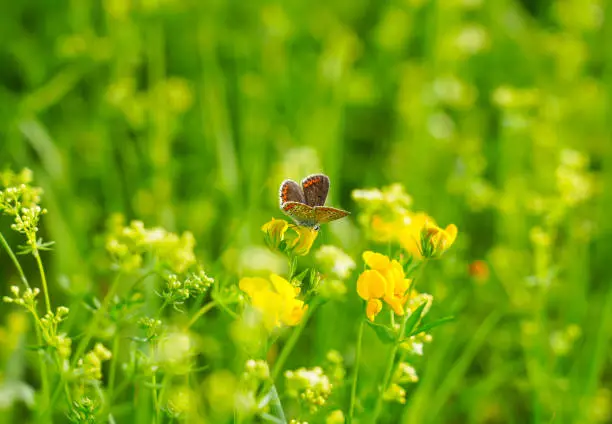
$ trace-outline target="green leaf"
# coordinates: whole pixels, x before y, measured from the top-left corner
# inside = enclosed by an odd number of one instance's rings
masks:
[[[444,324],[455,320],[455,316],[448,316],[423,325],[418,328],[410,333],[409,333],[407,337],[410,337],[427,331]]]
[[[310,274],[309,279],[310,277],[310,287],[312,287],[316,289],[319,283],[319,275],[315,268],[311,268],[310,271],[311,271]]]
[[[297,275],[294,277],[290,279],[298,281],[302,284],[304,283],[304,278],[306,278],[306,273],[307,275],[310,271],[310,268],[306,268],[305,270],[301,272]],[[310,284],[309,285],[310,287]]]
[[[376,324],[368,320],[367,319],[367,324],[374,330],[378,337],[382,342],[386,344],[390,344],[396,342],[397,335],[394,331],[387,327],[379,324]]]
[[[424,309],[426,307],[427,303],[428,302],[423,302],[409,317],[407,320],[405,327],[404,334],[410,334],[414,329],[418,323],[420,319]]]

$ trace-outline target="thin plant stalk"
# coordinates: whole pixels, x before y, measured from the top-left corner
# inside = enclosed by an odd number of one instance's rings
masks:
[[[378,395],[375,406],[373,420],[375,423],[381,411],[383,402],[384,395],[387,389],[393,370],[395,363],[395,359],[397,352],[399,348],[399,337],[391,349],[387,358],[385,371],[380,389]],[[404,333],[407,321],[410,315],[406,313],[402,320],[399,332],[400,337]]]
[[[193,316],[192,318],[187,325],[185,329],[189,329],[191,326],[195,324],[195,322],[209,311],[214,308],[218,304],[214,301],[211,301],[198,310]]]
[[[286,361],[293,350],[310,317],[318,305],[317,303],[313,303],[300,323],[293,331],[283,348],[278,358],[273,367],[269,381],[265,383],[260,393],[265,397],[270,396],[272,404],[281,416],[284,416],[284,411],[282,411],[282,406],[275,387],[275,383],[279,375],[283,368]]]
[[[353,374],[353,378],[349,406],[349,415],[348,424],[352,423],[353,419],[356,400],[357,385],[361,354],[363,334],[365,325],[365,319],[362,319],[359,326],[357,338],[356,354],[355,359],[355,369]]]
[[[301,323],[294,329],[290,337],[287,341],[282,350],[277,360],[274,365],[271,375],[272,384],[274,384],[283,367],[285,363],[295,346],[309,319],[313,312],[316,308],[318,304],[313,303],[312,307],[308,309],[306,316],[302,319]]]
[[[159,400],[158,396],[157,387],[156,370],[154,370],[152,376],[152,381],[153,399],[155,411],[155,422],[159,424],[159,414],[160,410],[159,405]]]
[[[42,260],[40,256],[40,252],[36,246],[36,242],[34,239],[33,244],[34,248],[32,253],[36,260],[42,284],[45,297],[45,301],[47,313],[51,313],[51,305],[47,281],[46,274]],[[62,389],[67,399],[68,404],[72,404],[72,397],[66,380],[60,371],[60,380],[58,384],[58,390]],[[58,354],[56,350],[54,352],[54,356],[57,362],[58,370],[61,370],[62,365]],[[34,317],[39,320],[38,316]],[[44,363],[44,357],[43,360]]]
[[[34,246],[33,255],[36,260],[40,275],[43,288],[43,292],[45,297],[45,301],[46,309],[47,313],[51,313],[51,305],[48,287],[46,276],[40,255],[39,250]]]
[[[93,336],[94,331],[102,318],[107,311],[113,298],[118,290],[121,274],[122,273],[118,273],[112,283],[100,307],[95,313],[84,335],[79,344],[73,357],[72,366],[76,365],[76,363],[83,354]]]
[[[109,400],[113,399],[114,393],[113,394],[115,384],[117,367],[118,358],[118,354],[120,346],[120,342],[119,331],[114,334],[113,341],[112,356],[110,366],[108,386],[108,396],[107,396]]]
[[[16,256],[10,247],[8,243],[2,233],[0,231],[0,243],[4,248],[14,264],[18,271],[21,280],[25,287],[29,289],[30,287],[24,272]]]
[[[43,397],[47,407],[51,401],[51,396],[49,380],[49,374],[46,362],[44,356],[44,352],[40,351],[37,356],[39,357],[40,363],[41,381]],[[41,346],[43,341],[41,331],[36,322],[35,324],[35,329],[37,341],[38,345]],[[48,422],[52,422],[52,418],[50,416]]]
[[[40,361],[41,384],[42,388],[43,396],[47,405],[49,405],[51,393],[50,392],[49,375],[47,365],[45,361],[44,354],[39,352],[38,356]],[[16,256],[10,246],[1,232],[0,233],[0,242],[11,259],[17,270],[21,280],[25,287],[29,290],[30,286],[24,272]],[[36,335],[37,345],[42,347],[43,340],[40,325],[40,321],[38,315],[33,310],[33,317],[36,322],[34,326]]]
[[[385,393],[389,385],[392,374],[395,364],[395,360],[399,347],[400,341],[404,334],[408,319],[411,315],[406,313],[402,319],[401,325],[399,330],[397,339],[390,351],[387,359],[385,372],[383,377],[382,384],[377,397],[374,410],[373,421],[376,422],[381,411]],[[408,290],[408,299],[412,298],[412,293],[414,289],[417,278],[416,275],[410,283]],[[427,262],[425,259],[418,268],[418,277],[421,276]]]

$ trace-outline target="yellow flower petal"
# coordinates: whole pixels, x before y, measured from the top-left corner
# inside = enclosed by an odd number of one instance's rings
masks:
[[[400,244],[408,253],[418,258],[422,258],[420,247],[421,232],[424,227],[429,224],[435,225],[435,221],[425,213],[420,212],[418,213],[412,214],[407,217],[407,223],[398,229],[397,237]]]
[[[447,235],[447,249],[453,244],[456,239],[458,231],[457,227],[453,224],[449,224],[444,230]]]
[[[280,325],[280,316],[282,311],[283,301],[282,297],[278,294],[270,290],[265,291],[257,291],[251,298],[251,305],[260,312],[264,324],[267,329],[270,330]]]
[[[357,283],[357,293],[362,299],[367,300],[381,298],[385,295],[388,283],[382,275],[377,270],[365,270],[359,277]]]
[[[278,236],[282,238],[285,232],[288,228],[288,222],[284,220],[278,220],[273,218],[261,227],[261,230],[272,236]]]
[[[244,277],[239,282],[239,288],[246,293],[251,297],[256,293],[262,291],[266,290],[270,290],[271,286],[269,281],[263,278],[257,277]]]
[[[412,282],[412,279],[407,279],[403,278],[403,279],[396,281],[395,290],[394,289],[394,294],[401,297],[405,295],[410,286]]]
[[[371,268],[377,270],[384,269],[388,267],[390,262],[388,257],[379,253],[374,252],[370,251],[365,251],[362,256],[366,264]]]
[[[277,249],[284,238],[289,225],[287,221],[283,220],[279,220],[272,218],[272,220],[268,222],[261,227],[262,231],[266,233],[266,242],[271,249]]]
[[[372,299],[368,301],[366,308],[366,315],[369,320],[373,322],[376,316],[382,309],[382,303],[380,300],[376,299]]]
[[[287,299],[294,299],[299,292],[299,288],[296,294],[296,287],[292,286],[287,280],[275,274],[270,274],[270,280],[276,292],[280,294],[282,298]]]
[[[289,326],[294,326],[300,323],[302,319],[304,314],[308,310],[308,305],[304,305],[304,302],[300,300],[294,299],[288,306],[283,314],[281,318],[283,323]]]
[[[404,315],[403,300],[402,298],[394,296],[385,296],[384,300],[393,310],[397,315]]]
[[[304,256],[308,254],[315,240],[318,235],[318,231],[312,228],[300,226],[292,226],[291,228],[296,232],[297,236],[290,245],[291,251],[294,255]]]

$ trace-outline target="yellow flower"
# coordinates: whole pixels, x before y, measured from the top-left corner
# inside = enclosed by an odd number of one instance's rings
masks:
[[[271,249],[289,253],[293,255],[303,256],[308,254],[319,232],[312,228],[302,226],[290,225],[286,220],[279,220],[272,218],[272,220],[263,225],[261,229],[265,234],[265,240],[267,244]],[[287,229],[292,229],[292,233],[287,236]]]
[[[405,313],[404,306],[408,298],[408,290],[412,280],[405,278],[404,271],[400,263],[396,260],[390,260],[386,255],[369,251],[363,252],[363,258],[366,264],[370,269],[365,270],[359,277],[357,283],[357,291],[360,297],[367,301],[366,312],[367,318],[374,322],[375,317],[382,309],[382,304],[381,299],[390,306],[397,315],[402,315]]]
[[[438,258],[447,250],[452,246],[457,236],[457,227],[453,224],[448,225],[445,229],[440,228],[432,222],[427,221],[421,232],[421,251],[422,255],[428,258]]]
[[[433,219],[423,212],[417,212],[406,217],[402,226],[398,228],[396,233],[399,244],[408,252],[414,256],[420,259],[422,258],[420,247],[421,231],[428,222],[433,222]]]
[[[312,228],[301,226],[291,226],[290,228],[295,231],[298,237],[288,242],[288,247],[293,255],[304,256],[308,254],[314,242],[318,235],[318,231]]]
[[[376,316],[381,311],[383,306],[381,301],[378,299],[371,299],[367,301],[366,310],[366,315],[369,320],[373,322]]]
[[[251,303],[262,315],[264,324],[269,331],[278,326],[284,325],[295,326],[300,322],[307,307],[304,302],[296,298],[300,291],[299,288],[293,286],[285,279],[275,274],[271,274],[269,279],[257,277],[252,278],[248,277],[242,278],[239,283],[240,289],[247,293],[251,299]]]
[[[272,218],[272,220],[268,222],[261,227],[262,231],[266,234],[265,238],[268,245],[271,249],[278,249],[281,243],[284,239],[285,233],[288,229],[288,225],[287,221],[283,220],[279,220]]]

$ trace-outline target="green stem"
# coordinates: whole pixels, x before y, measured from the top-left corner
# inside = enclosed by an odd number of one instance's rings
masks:
[[[43,397],[45,404],[40,410],[45,411],[51,403],[51,396],[49,380],[49,375],[47,366],[44,355],[44,351],[41,350],[37,351],[40,363],[41,381]],[[37,341],[37,345],[42,346],[43,341],[41,331],[37,323],[35,323],[35,328]],[[46,422],[52,422],[52,417],[50,416]],[[46,414],[42,413],[41,418],[45,418]],[[38,316],[34,316],[35,320],[38,320]]]
[[[156,316],[157,319],[160,319],[164,310],[169,303],[170,302],[166,299],[165,299],[162,304],[160,308],[159,308],[157,313]]]
[[[51,397],[48,368],[44,356],[44,352],[40,351],[38,355],[40,363],[41,383],[43,398],[47,404],[40,410],[44,410],[50,403]],[[27,289],[31,288],[23,270],[16,256],[2,233],[0,231],[0,242],[18,271],[21,281]],[[34,325],[35,329],[37,343],[38,347],[43,345],[43,340],[40,325],[40,320],[35,310],[31,310],[32,314],[35,321]],[[51,417],[50,419],[46,422],[51,422]]]
[[[397,339],[390,351],[387,360],[385,372],[375,405],[373,421],[376,422],[381,411],[383,402],[384,395],[389,385],[395,363],[395,359],[399,347],[400,341],[404,334],[407,322],[410,315],[406,313],[403,317]],[[418,276],[413,277],[408,289],[408,299],[412,298],[412,292],[416,284],[416,280],[421,276],[428,261],[424,260],[415,271],[418,271]]]
[[[79,359],[83,354],[94,334],[93,334],[100,321],[107,311],[110,304],[118,289],[121,273],[118,273],[112,283],[100,307],[95,313],[82,339],[81,340],[73,357],[72,366],[73,368]]]
[[[43,288],[47,313],[50,314],[51,312],[51,305],[46,275],[43,264],[41,259],[39,250],[35,247],[33,251],[33,256],[35,257],[39,271]],[[67,401],[70,406],[72,402],[70,391],[67,382],[62,373],[62,367],[61,360],[58,354],[55,350],[54,356],[57,363],[58,370],[60,371],[60,379],[57,390],[63,390]],[[35,319],[40,320],[36,314]],[[33,246],[37,246],[34,242]]]
[[[270,379],[264,384],[260,394],[265,397],[274,389],[276,395],[276,399],[273,392],[272,399],[277,410],[279,408],[282,410],[275,387],[275,383],[285,363],[295,346],[309,319],[318,305],[315,300],[299,324],[293,331],[283,348],[278,358],[273,367]]]
[[[41,258],[40,257],[40,253],[36,248],[33,252],[33,256],[35,257],[38,267],[41,278],[42,285],[45,298],[45,302],[47,313],[51,313],[51,306],[49,292],[45,273]]]
[[[30,288],[29,284],[22,268],[16,256],[10,247],[8,243],[0,231],[0,242],[4,248],[14,264],[18,271],[22,282],[26,288]]]
[[[198,311],[192,318],[187,325],[185,329],[189,329],[197,320],[217,305],[216,301],[211,301],[198,310]]]
[[[155,422],[159,424],[159,401],[157,392],[156,371],[153,371],[152,380],[153,397],[155,412]]]
[[[354,411],[355,407],[358,377],[360,362],[362,346],[362,341],[365,324],[365,319],[362,319],[359,326],[357,338],[356,354],[355,359],[355,368],[353,376],[350,399],[349,408],[349,417],[348,422],[349,424],[353,422]]]
[[[113,341],[112,356],[110,366],[108,386],[108,393],[107,397],[109,402],[113,399],[114,393],[114,389],[116,377],[116,373],[118,358],[118,354],[120,346],[120,341],[119,330],[114,334]],[[109,410],[111,406],[110,403],[108,406]]]
[[[392,373],[395,363],[395,357],[397,353],[399,346],[399,340],[404,333],[409,314],[405,314],[400,327],[398,339],[394,344],[389,353],[387,360],[385,372],[375,405],[373,422],[376,422],[381,411],[383,402],[383,398],[389,384]]]
[[[313,303],[312,306],[308,310],[306,316],[302,320],[298,327],[295,328],[290,337],[287,341],[282,350],[277,360],[274,365],[271,375],[272,385],[274,384],[284,365],[296,344],[310,317],[318,305],[317,303]]]

